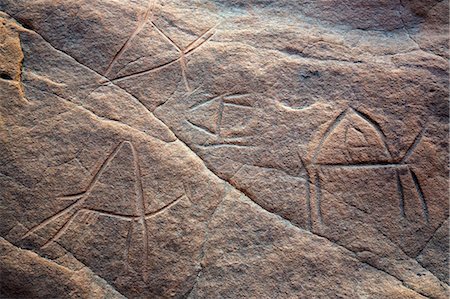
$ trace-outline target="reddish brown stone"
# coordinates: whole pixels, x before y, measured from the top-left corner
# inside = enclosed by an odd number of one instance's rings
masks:
[[[448,1],[239,1],[51,1],[1,0],[0,5],[0,173],[1,298],[448,298],[448,34]]]

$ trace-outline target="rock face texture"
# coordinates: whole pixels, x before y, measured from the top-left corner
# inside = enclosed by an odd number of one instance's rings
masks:
[[[448,0],[321,0],[317,1],[171,0],[0,0],[0,298],[449,298],[448,247],[448,132],[449,60]]]

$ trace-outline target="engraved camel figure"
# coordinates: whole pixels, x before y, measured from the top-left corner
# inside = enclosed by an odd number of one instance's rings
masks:
[[[377,121],[365,113],[357,109],[350,107],[338,115],[325,131],[313,152],[311,162],[307,165],[302,161],[303,166],[306,171],[307,206],[311,212],[311,183],[315,188],[315,209],[319,222],[323,223],[321,203],[322,195],[321,178],[320,174],[322,169],[328,168],[351,169],[393,169],[395,173],[399,198],[400,214],[405,219],[405,201],[400,171],[406,170],[411,177],[422,208],[423,218],[429,224],[429,213],[426,199],[418,177],[407,162],[423,138],[426,128],[423,127],[405,153],[403,157],[397,159],[393,158],[386,141],[386,136]],[[310,211],[308,221],[311,228],[312,222]]]
[[[119,220],[126,221],[130,223],[127,239],[130,240],[134,225],[139,224],[143,233],[143,267],[143,276],[145,281],[147,265],[149,235],[146,220],[159,215],[179,202],[185,195],[179,197],[167,204],[151,212],[147,212],[146,202],[144,196],[139,158],[136,149],[130,141],[123,141],[117,145],[102,163],[93,176],[84,191],[76,194],[65,195],[56,198],[66,200],[75,200],[72,204],[54,214],[28,230],[28,232],[22,236],[22,239],[29,237],[32,234],[68,215],[71,215],[63,223],[56,233],[47,240],[40,248],[44,248],[57,241],[67,231],[70,226],[80,214],[84,212],[91,213],[101,216],[111,217]],[[136,197],[134,211],[136,212],[129,214],[122,212],[111,211],[110,207],[106,206],[93,208],[89,203],[91,194],[92,194],[101,178],[109,168],[113,160],[117,157],[120,152],[131,152],[131,157],[133,161],[133,165],[134,185]],[[128,263],[128,257],[130,242],[127,240],[126,256]]]

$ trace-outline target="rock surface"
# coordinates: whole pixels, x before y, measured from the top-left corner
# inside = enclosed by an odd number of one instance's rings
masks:
[[[0,298],[449,298],[448,250],[448,111],[449,58],[448,1],[426,0],[327,1],[159,0],[76,0],[59,1],[0,0],[0,274]]]

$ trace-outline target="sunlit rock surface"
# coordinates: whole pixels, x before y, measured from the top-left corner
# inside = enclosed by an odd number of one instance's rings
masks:
[[[448,83],[448,1],[390,0],[325,1],[219,0],[211,1],[71,0],[0,0],[0,298],[448,298]]]

